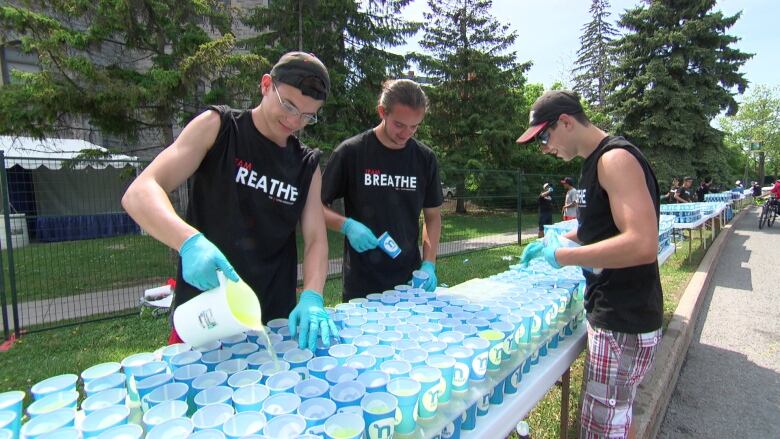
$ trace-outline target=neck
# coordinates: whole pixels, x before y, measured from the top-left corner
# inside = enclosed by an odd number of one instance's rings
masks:
[[[578,155],[586,159],[598,147],[601,142],[608,134],[599,128],[592,124],[585,127],[582,128],[584,132],[581,137],[582,141],[581,146],[578,151]]]
[[[384,122],[383,120],[378,126],[376,126],[373,130],[378,139],[383,146],[389,149],[396,150],[403,149],[406,145],[399,145],[394,142],[388,137],[386,136]]]
[[[264,136],[276,144],[281,147],[286,147],[287,143],[287,136],[282,137],[278,135],[274,135],[273,131],[269,125],[269,122],[265,116],[262,107],[262,101],[257,107],[253,108],[251,112],[253,124],[258,131]]]

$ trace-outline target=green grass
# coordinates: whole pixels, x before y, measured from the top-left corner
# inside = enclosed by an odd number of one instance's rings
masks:
[[[26,335],[16,342],[11,350],[0,354],[0,392],[15,389],[28,390],[35,383],[45,378],[62,373],[77,373],[94,364],[107,361],[118,361],[133,353],[155,350],[166,343],[168,332],[168,323],[165,317],[152,317],[148,314],[140,317],[136,316],[95,322]],[[442,258],[437,265],[440,282],[453,285],[478,277],[483,277],[506,270],[508,266],[516,261],[522,250],[519,246],[513,245]],[[665,326],[691,276],[704,254],[698,238],[694,238],[694,252],[691,263],[687,258],[687,242],[680,243],[677,253],[668,260],[661,270],[665,304]],[[528,416],[533,438],[559,438],[559,417],[561,389],[555,385]],[[571,373],[569,416],[569,437],[576,437],[579,412],[578,404],[582,382],[584,354],[572,364]],[[326,304],[331,306],[340,302],[341,279],[328,280],[325,289]],[[513,259],[505,260],[506,255]],[[517,438],[514,432],[510,437]]]

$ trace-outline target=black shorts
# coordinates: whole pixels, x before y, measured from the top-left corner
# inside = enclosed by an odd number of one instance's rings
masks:
[[[553,224],[552,213],[553,212],[546,212],[544,213],[540,213],[539,216],[539,222],[538,226],[540,231],[543,231],[543,226],[545,225],[549,225]]]

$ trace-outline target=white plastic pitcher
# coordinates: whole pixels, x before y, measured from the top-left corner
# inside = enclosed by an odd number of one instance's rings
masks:
[[[257,297],[252,289],[243,281],[235,282],[226,279],[222,272],[217,271],[220,286],[201,293],[185,303],[176,307],[174,314],[174,326],[178,334],[183,341],[195,347],[202,346],[220,339],[236,335],[249,330],[262,330],[261,308]]]

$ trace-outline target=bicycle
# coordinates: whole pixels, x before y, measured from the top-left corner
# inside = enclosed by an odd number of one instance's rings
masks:
[[[769,200],[763,204],[759,218],[759,229],[763,228],[764,224],[771,228],[775,221],[778,214],[778,200],[774,197]]]

